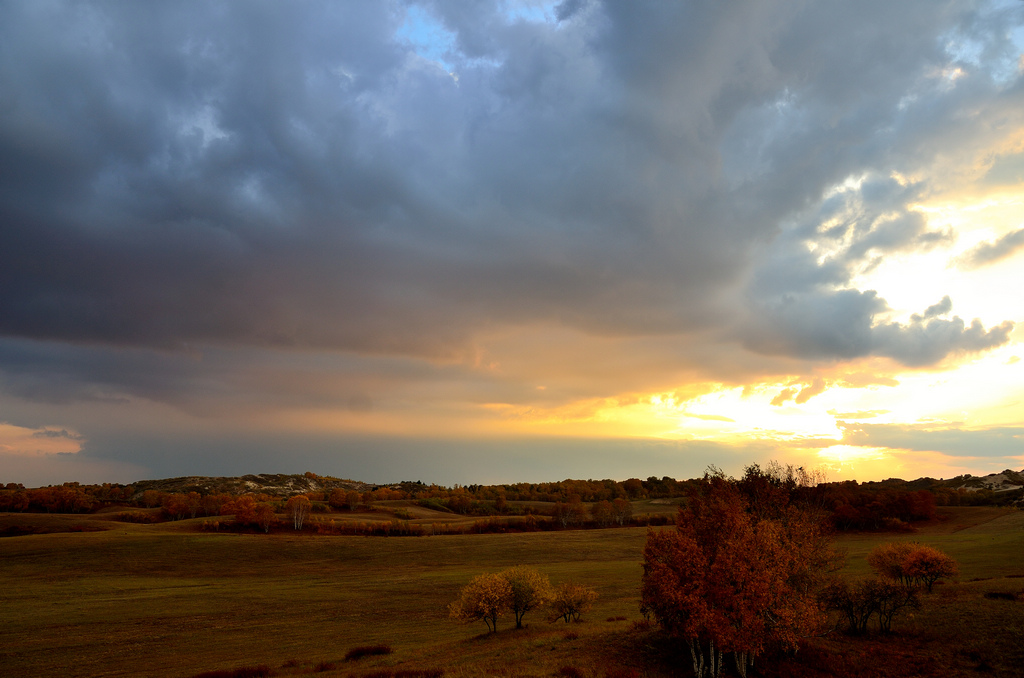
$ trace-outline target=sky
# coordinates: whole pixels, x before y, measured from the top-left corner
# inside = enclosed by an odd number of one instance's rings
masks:
[[[700,475],[710,463],[735,476],[748,464],[773,461],[824,470],[830,480],[941,477],[1024,469],[1024,3],[1019,0],[518,1],[172,2],[0,1],[0,483],[121,482],[177,476],[312,472],[379,483],[407,480],[453,484]]]

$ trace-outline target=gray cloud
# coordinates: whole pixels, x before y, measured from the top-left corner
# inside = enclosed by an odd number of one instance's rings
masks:
[[[68,432],[66,429],[54,430],[56,429],[43,429],[32,434],[33,437],[42,438],[59,438],[73,440],[81,440],[82,436],[78,434]]]
[[[1006,234],[993,242],[984,242],[976,246],[958,258],[958,267],[968,270],[973,270],[999,261],[1007,258],[1024,248],[1024,227]]]
[[[948,314],[952,309],[952,302],[950,297],[946,295],[938,303],[928,307],[925,311],[924,318],[931,318]]]
[[[738,332],[745,346],[759,353],[829,359],[847,359],[871,355],[887,356],[911,368],[938,363],[950,355],[988,350],[1007,342],[1013,326],[1009,321],[987,330],[976,321],[968,327],[958,316],[948,320],[938,318],[952,311],[952,301],[948,295],[906,323],[877,321],[889,307],[874,290],[859,290],[850,286],[856,274],[872,270],[888,254],[912,251],[927,251],[952,239],[951,233],[931,229],[920,213],[912,210],[925,188],[896,178],[871,175],[832,195],[797,216],[791,228],[777,237],[755,268],[747,292],[748,317]]]
[[[863,424],[841,423],[844,443],[853,445],[940,452],[947,455],[965,457],[1003,457],[1009,459],[1024,454],[1024,428],[1014,427],[1000,427],[978,430],[971,430],[956,428],[939,428],[913,425]]]
[[[882,127],[906,117],[895,105],[922,74],[949,60],[939,39],[958,18],[955,2],[940,11],[878,5],[846,15],[851,30],[825,36],[819,27],[837,23],[820,5],[801,9],[783,1],[737,17],[713,5],[565,5],[561,25],[508,21],[496,3],[426,5],[455,37],[456,80],[393,38],[403,13],[385,5],[210,5],[202,8],[87,5],[6,6],[0,116],[2,251],[15,253],[0,272],[0,332],[19,337],[176,348],[195,342],[336,348],[364,352],[442,355],[462,345],[482,325],[544,321],[565,323],[598,333],[684,332],[720,318],[723,293],[742,275],[747,258],[788,212],[869,161]],[[883,207],[905,204],[922,190],[877,179],[861,190],[881,215],[850,224],[856,236],[845,257],[918,246],[934,236],[914,213],[886,218]],[[760,173],[737,169],[730,157],[759,139]],[[768,140],[748,113],[774,109],[779,133]],[[872,30],[866,43],[855,25],[877,26],[882,13],[892,32]],[[815,274],[841,282],[846,270]]]
[[[1024,182],[1024,153],[1015,153],[997,157],[985,176],[986,182],[999,186],[1018,186]]]
[[[734,380],[742,369],[765,370],[764,354],[820,362],[883,354],[911,366],[930,365],[956,353],[986,350],[1007,341],[1010,325],[968,326],[941,303],[905,325],[881,322],[885,300],[851,282],[890,254],[945,246],[953,235],[912,208],[958,178],[943,163],[964,168],[1024,120],[1024,99],[1011,30],[1024,24],[1020,7],[957,0],[856,3],[562,2],[547,22],[510,18],[507,3],[414,2],[452,38],[440,64],[400,32],[409,2],[373,3],[5,3],[0,6],[0,390],[27,401],[53,403],[147,399],[198,412],[252,402],[378,412],[407,385],[461,383],[458,397],[472,402],[524,402],[539,397],[531,374],[481,374],[473,365],[484,337],[519,328],[551,327],[618,342],[624,351],[661,339],[676,346],[662,372]],[[595,364],[630,365],[631,357],[587,355],[564,380],[563,398],[615,395]],[[955,83],[939,75],[956,67],[963,73]],[[955,50],[967,37],[978,50]]]
[[[873,328],[874,346],[872,353],[893,358],[904,365],[915,367],[937,363],[951,354],[982,352],[1008,343],[1014,324],[1008,321],[986,330],[980,321],[974,320],[968,327],[960,317],[954,316],[951,320],[933,319],[926,322],[913,321],[906,325],[894,322],[881,324]]]
[[[987,330],[977,319],[968,326],[957,315],[949,320],[933,317],[942,304],[930,307],[925,316],[913,315],[909,323],[875,321],[877,316],[888,308],[874,291],[826,290],[786,295],[779,300],[766,302],[755,310],[755,317],[744,330],[744,343],[752,350],[766,354],[813,357],[821,359],[849,359],[872,355],[889,357],[906,366],[917,367],[935,364],[952,355],[984,351],[1008,343],[1014,324],[1008,321]]]

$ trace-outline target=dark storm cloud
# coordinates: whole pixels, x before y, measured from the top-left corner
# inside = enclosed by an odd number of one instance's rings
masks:
[[[561,3],[549,23],[510,19],[503,4],[436,1],[421,5],[453,38],[444,68],[395,35],[404,20],[404,3],[4,3],[0,14],[0,334],[40,343],[6,343],[0,352],[5,388],[31,399],[132,396],[175,399],[222,388],[203,375],[245,368],[220,352],[200,369],[180,368],[195,347],[325,349],[377,355],[446,358],[461,355],[477,332],[499,327],[550,323],[606,336],[728,332],[753,351],[819,359],[888,355],[908,365],[930,364],[954,352],[983,350],[1007,340],[1008,325],[989,329],[939,317],[904,325],[876,323],[885,301],[849,282],[888,253],[926,249],[949,240],[909,207],[929,191],[926,180],[900,183],[890,172],[912,174],[936,160],[936,141],[957,130],[966,149],[981,133],[963,126],[969,109],[1019,123],[1020,93],[987,77],[987,61],[1003,58],[996,48],[972,58],[963,88],[933,75],[964,60],[947,47],[961,33],[984,45],[1002,45],[1020,11],[998,10],[999,21],[982,22],[973,2],[757,3]],[[372,399],[360,386],[337,397],[361,412]],[[828,192],[852,176],[863,180],[845,192]],[[809,252],[808,243],[835,251],[823,259]]]
[[[19,339],[0,339],[0,376],[6,393],[24,400],[52,405],[88,402],[99,404],[125,404],[131,399],[167,403],[194,416],[206,418],[241,411],[272,411],[278,408],[340,408],[356,414],[375,411],[375,397],[399,397],[395,393],[427,383],[459,383],[462,397],[484,402],[497,399],[495,380],[457,364],[439,365],[398,357],[364,359],[307,352],[211,349],[200,352],[156,351],[133,348],[55,344]]]

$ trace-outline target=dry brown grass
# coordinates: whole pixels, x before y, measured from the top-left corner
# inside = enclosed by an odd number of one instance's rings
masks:
[[[367,676],[444,670],[446,676],[553,676],[566,666],[589,678],[677,676],[689,660],[638,620],[639,559],[646,532],[643,528],[501,535],[389,538],[197,533],[198,520],[143,526],[93,519],[108,530],[100,532],[58,532],[0,539],[0,579],[15,584],[0,588],[1,674],[16,676],[186,676],[266,664],[277,675]],[[961,581],[937,586],[921,611],[897,625],[894,637],[857,639],[838,635],[810,642],[795,658],[762,658],[756,669],[760,675],[803,676],[1019,675],[1024,655],[1024,513],[967,508],[950,510],[951,518],[910,536],[848,535],[838,540],[850,553],[848,573],[867,573],[864,557],[876,544],[892,539],[914,539],[937,546],[961,562]],[[555,582],[571,579],[595,588],[601,597],[581,624],[552,624],[527,616],[527,629],[514,632],[510,618],[499,621],[499,633],[487,635],[483,627],[459,626],[447,620],[446,605],[473,575],[523,563],[535,566]],[[0,516],[0,524],[21,524],[56,530],[90,522],[90,516]],[[344,662],[349,648],[379,644],[391,646],[393,653]]]

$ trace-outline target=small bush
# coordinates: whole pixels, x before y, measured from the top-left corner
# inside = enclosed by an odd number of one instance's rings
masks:
[[[992,663],[987,651],[975,648],[967,650],[966,654],[967,658],[975,664],[975,670],[979,672],[990,672],[994,670]]]
[[[393,650],[390,645],[381,644],[376,645],[361,646],[350,649],[345,656],[345,661],[354,661],[366,656],[385,655],[391,654]]]
[[[219,670],[201,673],[194,676],[194,678],[267,678],[274,675],[273,671],[266,665],[259,665],[250,667],[241,667],[231,670]]]
[[[564,640],[575,640],[579,638],[579,634],[573,630],[569,632],[565,632],[562,636]]]
[[[983,595],[986,599],[1001,600],[1008,600],[1013,601],[1017,600],[1017,594],[1010,592],[987,592]]]
[[[558,675],[562,676],[565,678],[583,678],[583,673],[577,668],[573,666],[563,666],[558,670]]]
[[[322,661],[314,666],[314,672],[320,673],[334,670],[338,667],[334,662],[326,661]]]
[[[852,634],[866,634],[871,617],[877,617],[879,631],[884,634],[890,633],[893,619],[902,614],[920,607],[916,588],[877,577],[850,582],[837,578],[830,582],[821,594],[821,601],[831,610],[837,611],[846,622],[848,632]]]

